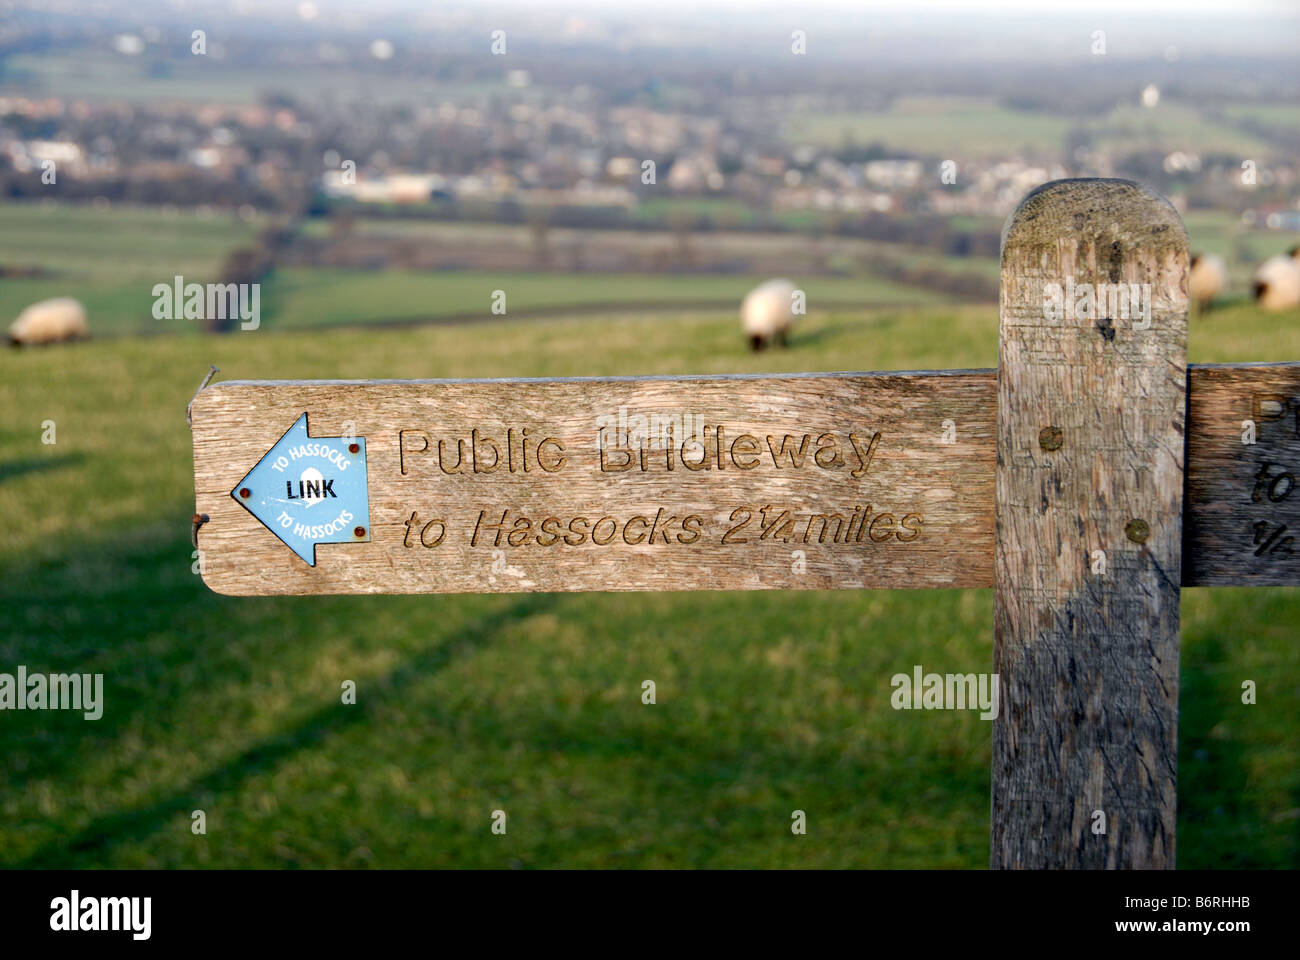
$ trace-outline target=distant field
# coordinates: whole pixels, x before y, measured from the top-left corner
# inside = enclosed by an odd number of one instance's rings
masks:
[[[71,295],[85,302],[94,334],[194,333],[195,323],[152,319],[153,284],[170,283],[176,274],[202,283],[218,279],[222,260],[231,249],[250,243],[266,218],[245,221],[226,214],[170,213],[154,208],[0,204],[0,265],[43,268],[53,276],[0,278],[0,319],[6,325],[27,304],[46,297]],[[602,274],[459,272],[434,273],[290,268],[275,272],[262,286],[262,322],[269,327],[298,327],[390,321],[403,322],[467,316],[490,317],[492,291],[505,290],[508,312],[716,305],[737,307],[744,293],[766,277],[696,274]],[[940,303],[949,298],[934,291],[874,277],[812,277],[803,282],[812,310],[822,303],[842,306]],[[453,244],[460,235],[520,246],[531,244],[526,226],[362,220],[355,226],[358,232],[379,232]],[[728,241],[743,245],[770,242],[761,235]],[[320,236],[326,225],[309,221],[306,231]],[[797,235],[776,238],[784,244],[807,243]]]
[[[1007,109],[990,100],[954,97],[905,97],[897,99],[889,110],[878,113],[796,113],[786,118],[785,137],[791,144],[809,144],[832,148],[849,144],[868,145],[879,143],[901,150],[952,157],[1005,155],[1023,149],[1039,152],[1059,150],[1071,125],[1070,120],[1050,114]]]
[[[1186,150],[1200,153],[1211,152],[1242,156],[1266,156],[1275,152],[1277,147],[1228,123],[1204,115],[1192,105],[1163,99],[1156,108],[1148,109],[1137,103],[1119,105],[1102,119],[1088,125],[1104,147],[1130,150],[1148,147],[1166,150]]]
[[[987,98],[940,97],[902,97],[887,110],[875,113],[793,113],[786,118],[785,133],[788,142],[835,148],[850,143],[865,145],[879,143],[900,151],[951,157],[1005,157],[1019,152],[1060,153],[1067,133],[1076,126],[1090,130],[1103,147],[1126,149],[1154,148],[1236,153],[1243,155],[1268,155],[1277,147],[1229,122],[1202,115],[1195,107],[1166,100],[1152,110],[1134,104],[1120,104],[1103,116],[1080,121],[1048,113],[1009,109]],[[1266,123],[1279,123],[1288,116],[1282,108],[1257,114]],[[1228,116],[1250,116],[1245,112]]]
[[[654,220],[661,219],[670,220],[675,216],[707,216],[722,224],[747,224],[755,218],[751,208],[742,201],[725,198],[713,199],[706,197],[687,197],[677,198],[669,197],[642,202],[636,209],[635,214],[637,218]]]
[[[0,278],[0,325],[6,326],[29,303],[52,296],[74,296],[86,304],[93,333],[99,336],[193,333],[195,322],[153,320],[153,287],[178,275],[201,282],[217,279],[223,259],[232,249],[250,243],[268,222],[263,216],[246,221],[228,214],[123,206],[106,209],[72,205],[0,204],[0,265],[42,268],[51,276]],[[277,271],[262,285],[262,322],[269,330],[374,323],[406,323],[454,318],[496,319],[490,310],[493,290],[505,290],[508,314],[553,314],[568,310],[610,312],[664,308],[737,307],[745,292],[767,277],[730,274],[619,274],[479,271],[427,272],[289,268]],[[930,287],[902,284],[866,271],[882,262],[958,276],[971,274],[996,283],[999,267],[995,257],[955,257],[898,244],[826,238],[827,262],[846,275],[792,277],[808,294],[808,309],[933,305],[952,299]],[[1219,253],[1229,260],[1232,283],[1228,298],[1245,297],[1252,269],[1266,257],[1295,243],[1293,234],[1244,228],[1232,215],[1197,211],[1185,217],[1194,249]],[[453,246],[459,242],[529,249],[534,241],[527,226],[360,218],[352,227],[359,235],[382,234]],[[720,232],[699,235],[694,243],[728,251],[728,255],[772,257],[783,250],[808,251],[809,238],[795,234]],[[552,242],[605,242],[672,243],[668,234],[594,233],[555,229]],[[319,238],[330,229],[324,221],[307,221],[303,232]],[[958,227],[988,226],[986,222],[963,221]]]
[[[1300,107],[1293,103],[1281,103],[1277,104],[1250,104],[1230,105],[1224,108],[1224,112],[1230,119],[1252,121],[1265,127],[1294,134],[1300,127]]]
[[[491,307],[494,290],[505,292],[507,311],[523,313],[583,308],[613,310],[712,304],[737,308],[745,293],[766,278],[737,276],[457,272],[428,274],[396,271],[355,271],[293,268],[280,271],[264,286],[265,323],[277,329],[386,321],[395,322],[457,317],[494,318]],[[808,309],[819,309],[822,302],[838,305],[931,304],[946,300],[941,294],[872,277],[815,277],[799,282],[808,295]]]
[[[1229,214],[1199,211],[1186,214],[1184,218],[1194,252],[1203,251],[1217,254],[1224,257],[1229,266],[1229,275],[1236,293],[1243,295],[1248,293],[1250,279],[1256,267],[1267,257],[1285,252],[1300,240],[1296,234],[1280,231],[1259,230],[1243,226],[1238,218]]]
[[[202,282],[217,279],[223,258],[231,249],[249,243],[266,222],[259,217],[247,222],[227,214],[203,214],[188,209],[167,213],[159,208],[118,206],[100,210],[90,206],[0,203],[0,266],[41,268],[53,275],[40,277],[0,277],[0,324],[6,327],[22,308],[37,300],[55,296],[74,296],[86,305],[93,332],[100,334],[166,332],[169,324],[152,320],[152,287],[156,282],[170,283],[175,275]]]
[[[0,264],[7,266],[37,266],[71,277],[116,280],[154,280],[159,274],[190,273],[196,275],[216,269],[227,252],[241,243],[249,242],[266,223],[264,218],[241,219],[226,212],[201,213],[194,210],[115,205],[101,209],[88,205],[24,203],[0,203]]]
[[[809,317],[789,351],[746,352],[731,310],[409,329],[131,339],[0,354],[0,664],[105,673],[107,709],[99,722],[63,714],[6,713],[0,732],[0,865],[248,867],[985,867],[988,858],[990,725],[960,711],[902,715],[889,708],[889,677],[918,663],[947,672],[986,671],[991,661],[992,602],[989,590],[234,599],[211,594],[191,572],[192,453],[183,411],[209,361],[227,378],[581,375],[993,366],[997,354],[995,309],[934,307],[917,310],[838,311]],[[1300,714],[1294,708],[1300,681],[1300,590],[1184,590],[1178,812],[1180,867],[1300,867]],[[1300,359],[1300,322],[1234,307],[1192,323],[1193,360]],[[1241,679],[1258,681],[1259,706],[1240,705]],[[508,836],[489,834],[491,810],[508,811]],[[790,810],[807,811],[808,836],[790,835]],[[357,681],[358,705],[339,704],[341,680]],[[658,705],[640,704],[641,681],[657,681]],[[208,836],[190,833],[192,810],[207,812]],[[41,445],[42,421],[56,421],[57,444]]]
[[[18,54],[5,57],[0,93],[99,100],[258,103],[267,93],[285,93],[309,103],[329,97],[353,102],[420,103],[428,100],[432,88],[441,97],[461,97],[507,90],[503,68],[499,82],[431,84],[426,80],[397,73],[366,72],[364,60],[343,71],[321,63],[287,69],[261,64],[236,64],[224,61],[212,45],[220,43],[213,36],[208,55],[158,61],[147,52],[138,56],[123,56],[104,47],[76,53]],[[189,38],[178,36],[167,52],[188,51]]]

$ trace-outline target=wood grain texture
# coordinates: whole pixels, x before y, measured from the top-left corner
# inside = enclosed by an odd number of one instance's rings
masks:
[[[705,565],[721,564],[721,579],[701,577],[693,565],[683,577],[676,557],[620,551],[614,580],[578,579],[549,586],[474,563],[448,581],[437,566],[391,581],[385,580],[394,551],[362,544],[321,546],[319,574],[298,560],[243,509],[231,510],[230,489],[284,431],[285,419],[308,411],[313,436],[338,434],[349,419],[367,440],[375,482],[389,491],[373,542],[407,534],[398,506],[412,491],[424,495],[431,487],[392,479],[391,462],[399,423],[454,396],[466,421],[450,425],[461,432],[488,423],[509,381],[369,383],[311,382],[225,382],[201,392],[193,408],[197,509],[213,518],[200,532],[206,576],[212,588],[231,593],[306,593],[660,589],[992,587],[995,370],[902,375],[914,398],[918,384],[931,400],[925,409],[895,393],[898,377],[864,374],[822,377],[708,378],[714,395],[732,409],[745,409],[757,395],[778,406],[781,394],[768,392],[768,382],[794,382],[800,393],[820,391],[819,379],[835,380],[836,390],[819,394],[826,422],[847,423],[854,410],[835,406],[846,389],[871,411],[885,411],[888,423],[920,416],[900,432],[882,434],[866,484],[855,485],[880,501],[892,469],[917,472],[930,534],[953,503],[938,565],[918,571],[916,565],[863,567],[882,551],[865,537],[839,562],[820,563],[834,547],[810,543],[808,576],[795,576],[791,552],[803,546],[759,540],[763,556],[742,556],[745,568],[738,573],[711,546]],[[1291,494],[1283,474],[1300,466],[1300,363],[1189,367],[1187,481],[1184,526],[1183,586],[1300,584],[1300,554],[1287,539],[1300,528],[1300,493]],[[699,378],[556,382],[546,389],[524,380],[519,388],[532,406],[534,427],[550,422],[552,397],[565,397],[570,382],[594,402],[595,394],[630,396],[648,382],[664,406],[705,413],[695,398]],[[774,504],[792,488],[789,477],[751,471],[742,479],[726,470],[712,480],[688,481],[710,495],[721,488],[739,505],[742,491]],[[664,489],[644,480],[598,501],[612,504]],[[961,477],[972,498],[945,495],[942,478]],[[1259,416],[1255,445],[1242,444],[1242,420]],[[955,443],[942,443],[944,419],[953,420]],[[1267,487],[1256,492],[1258,470],[1270,463]],[[604,561],[591,543],[569,550]],[[716,513],[726,520],[733,500],[724,498]],[[644,572],[662,559],[668,563],[662,575]],[[548,502],[546,486],[536,487],[535,502]],[[843,477],[830,480],[830,492],[845,489]],[[457,493],[474,494],[473,484],[461,480]],[[816,492],[805,482],[801,495],[812,503]],[[558,408],[573,414],[576,394]],[[919,447],[906,451],[901,445],[919,436]],[[1074,548],[1085,556],[1088,544],[1080,537]],[[1256,524],[1270,522],[1257,544]],[[376,416],[398,418],[377,426]],[[477,409],[477,391],[489,398]]]
[[[1127,180],[1075,180],[1050,183],[1029,194],[1009,221],[1003,238],[996,479],[994,664],[1002,685],[1002,710],[994,722],[991,863],[996,868],[1172,868],[1174,864],[1182,501],[1183,497],[1188,255],[1186,234],[1175,210],[1162,198]],[[1124,318],[1111,308],[1072,317],[1051,306],[1050,283],[1080,291],[1130,283],[1149,293],[1149,315]],[[1104,556],[1104,571],[1089,560],[1093,550]],[[1093,833],[1099,810],[1106,832]]]
[[[1188,472],[1184,524],[1183,582],[1198,585],[1294,585],[1300,582],[1300,493],[1295,490],[1300,471],[1300,363],[1282,364],[1220,365],[1193,368],[1189,384]]]
[[[219,383],[200,392],[192,406],[197,511],[210,516],[199,535],[205,582],[230,595],[278,594],[750,589],[977,586],[989,583],[993,490],[993,377],[960,373],[923,374],[329,383]],[[365,436],[369,477],[371,542],[318,545],[314,569],[298,558],[231,497],[231,489],[304,411],[311,436]],[[603,425],[607,444],[604,461],[596,441]],[[681,447],[692,427],[702,443]],[[635,440],[615,446],[627,430]]]

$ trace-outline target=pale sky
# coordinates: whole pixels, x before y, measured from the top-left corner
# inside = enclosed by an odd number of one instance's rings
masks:
[[[1125,14],[1136,17],[1171,15],[1225,16],[1232,17],[1288,14],[1295,17],[1300,11],[1296,0],[895,0],[889,3],[878,0],[804,0],[800,2],[774,2],[770,0],[654,0],[655,8],[785,12],[842,10],[868,16],[874,11],[889,15],[925,12],[1034,16],[1108,14]],[[514,0],[513,5],[550,9],[558,13],[568,10],[646,10],[645,0]]]

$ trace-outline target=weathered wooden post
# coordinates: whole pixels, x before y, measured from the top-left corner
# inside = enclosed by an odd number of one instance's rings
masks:
[[[1003,233],[995,496],[995,670],[1000,676],[1003,706],[994,726],[991,861],[996,868],[1172,868],[1174,864],[1182,515],[1183,511],[1188,245],[1181,219],[1166,200],[1136,184],[1120,180],[1066,180],[1048,184],[1025,197]]]

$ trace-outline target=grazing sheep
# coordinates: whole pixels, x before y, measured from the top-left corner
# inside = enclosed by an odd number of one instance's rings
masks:
[[[1300,307],[1300,264],[1294,257],[1279,255],[1268,259],[1256,270],[1252,284],[1253,291],[1257,304],[1263,309],[1271,311],[1280,311]]]
[[[767,281],[750,291],[743,300],[740,312],[743,331],[754,351],[760,350],[771,343],[786,346],[787,336],[795,321],[794,304],[795,287],[790,281],[781,279]]]
[[[1227,283],[1227,271],[1224,259],[1214,254],[1195,254],[1191,257],[1189,280],[1189,295],[1192,302],[1202,309],[1206,307],[1225,290]]]
[[[12,346],[29,345],[40,345],[87,338],[89,334],[86,312],[81,303],[72,298],[62,297],[37,302],[25,308],[9,328],[8,336]]]

